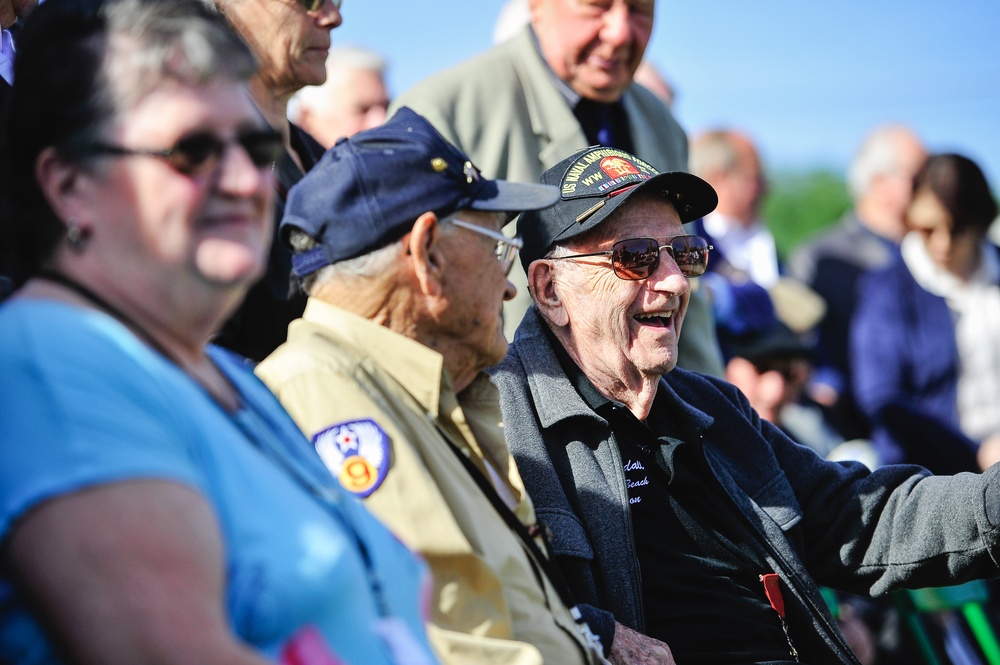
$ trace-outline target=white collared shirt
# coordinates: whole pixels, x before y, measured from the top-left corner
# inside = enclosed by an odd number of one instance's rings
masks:
[[[752,281],[767,289],[778,281],[779,269],[777,253],[774,237],[764,224],[758,220],[747,226],[735,220],[718,213],[712,213],[704,218],[705,229],[717,243],[719,249],[725,257],[734,267],[747,273]]]

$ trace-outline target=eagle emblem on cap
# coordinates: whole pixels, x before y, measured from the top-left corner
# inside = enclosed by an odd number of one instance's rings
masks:
[[[600,168],[611,178],[618,178],[627,175],[640,173],[637,167],[629,161],[617,156],[609,156],[600,161]]]
[[[334,424],[312,436],[312,441],[321,459],[346,490],[361,498],[369,496],[382,484],[388,471],[390,438],[371,418]]]

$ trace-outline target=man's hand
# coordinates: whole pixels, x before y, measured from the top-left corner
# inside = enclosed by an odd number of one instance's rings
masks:
[[[669,648],[666,644],[655,639],[644,635],[616,622],[615,631],[610,657],[611,662],[615,665],[676,665]]]

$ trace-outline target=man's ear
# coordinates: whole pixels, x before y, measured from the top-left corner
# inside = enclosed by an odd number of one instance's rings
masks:
[[[424,295],[437,297],[442,291],[442,279],[445,267],[445,257],[440,244],[440,222],[434,212],[425,212],[415,222],[409,236],[407,247],[407,252],[411,258],[415,276],[420,288]]]
[[[80,179],[83,169],[77,164],[69,162],[59,155],[54,147],[48,147],[41,152],[35,162],[35,175],[40,188],[49,205],[58,218],[65,221],[73,220],[85,226],[90,226],[89,214],[80,195]]]
[[[535,304],[544,318],[554,325],[561,327],[566,326],[569,322],[567,312],[559,294],[552,263],[544,259],[540,259],[532,262],[528,267],[527,277],[529,289]]]

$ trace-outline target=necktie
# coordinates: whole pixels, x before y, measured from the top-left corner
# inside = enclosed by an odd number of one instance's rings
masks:
[[[612,147],[617,147],[615,140],[613,127],[611,121],[609,110],[609,106],[601,103],[598,107],[598,128],[596,134],[597,139],[599,144]]]
[[[619,149],[628,152],[633,152],[627,116],[621,102],[606,104],[584,98],[580,100],[574,109],[574,113],[579,121],[586,137],[590,142]]]

